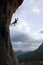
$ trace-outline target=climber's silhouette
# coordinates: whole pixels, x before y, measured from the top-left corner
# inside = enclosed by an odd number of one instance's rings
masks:
[[[17,24],[18,18],[16,19],[15,17],[15,21],[10,25],[14,24],[15,27],[16,22]]]

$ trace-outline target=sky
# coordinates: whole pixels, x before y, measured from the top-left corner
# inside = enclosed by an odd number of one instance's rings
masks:
[[[18,18],[18,21],[16,25],[14,26],[15,25],[10,25],[10,35],[13,48],[15,51],[21,50],[25,52],[27,51],[31,51],[35,50],[40,46],[43,41],[43,0],[24,0],[24,2],[22,4],[16,11],[13,15],[11,21],[11,23],[15,21],[15,18]]]

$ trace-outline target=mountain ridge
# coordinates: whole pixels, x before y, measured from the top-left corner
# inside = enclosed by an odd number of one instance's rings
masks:
[[[19,56],[18,55],[18,59],[20,62],[24,62],[33,61],[43,61],[43,41],[42,43],[39,47],[39,48],[34,51],[33,51],[29,53],[28,52]]]

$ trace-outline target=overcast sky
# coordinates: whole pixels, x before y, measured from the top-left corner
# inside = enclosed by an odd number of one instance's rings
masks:
[[[18,24],[17,22],[16,26],[12,25],[10,25],[10,34],[13,47],[15,51],[21,50],[24,51],[32,51],[38,48],[42,42],[43,40],[43,0],[24,0],[23,4],[19,7],[13,15],[11,22],[11,23],[14,22],[15,18],[18,18]]]

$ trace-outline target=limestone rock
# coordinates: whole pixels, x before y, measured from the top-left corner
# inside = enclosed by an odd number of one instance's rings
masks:
[[[9,27],[11,20],[12,15],[21,4],[22,4],[23,0],[0,0],[0,65],[17,65],[18,63],[15,53],[13,50],[11,43],[9,32]]]

